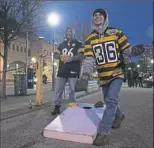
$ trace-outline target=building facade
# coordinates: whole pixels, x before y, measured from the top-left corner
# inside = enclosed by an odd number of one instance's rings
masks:
[[[144,48],[145,48],[145,52],[139,57],[139,62],[141,71],[145,73],[149,72],[153,72],[153,56],[154,52],[153,49],[154,51],[153,45],[145,45]]]
[[[52,65],[53,67],[52,61],[53,49],[53,45],[52,45],[45,41],[43,37],[39,37],[41,38],[38,38],[38,40],[32,41],[30,45],[31,57],[31,58],[35,59],[36,58],[36,54],[38,53],[42,53],[42,55],[44,55],[43,59],[43,63],[45,63],[44,67],[43,68],[43,74],[45,74],[48,78],[48,80],[52,80],[52,69],[53,71]]]
[[[15,74],[17,70],[24,72],[24,69],[26,61],[26,54],[27,56],[26,52],[27,48],[26,47],[26,40],[22,38],[19,38],[19,39],[12,41],[9,47],[8,51],[7,70],[8,68],[7,76],[7,80],[13,80],[14,78],[14,74]],[[0,72],[1,70],[0,77],[0,81],[2,78],[3,64],[3,60],[1,56],[0,61]],[[0,43],[0,51],[3,55],[4,51],[4,45],[1,40]],[[30,63],[30,50],[28,50],[28,60]]]
[[[28,59],[27,57],[26,50],[26,40],[22,38],[20,38],[20,39],[12,41],[9,48],[8,53],[8,59],[7,70],[8,68],[7,76],[7,80],[9,81],[13,81],[14,79],[14,74],[18,71],[25,73],[26,61],[26,57],[28,60],[28,63],[29,67],[33,67],[29,65],[33,64],[32,63],[32,59],[36,58],[37,53],[45,53],[46,55],[43,59],[43,60],[46,64],[44,67],[44,69],[43,74],[47,75],[49,81],[52,77],[52,56],[53,46],[45,41],[43,38],[40,38],[36,40],[29,42],[28,47]],[[2,80],[3,62],[3,60],[1,56],[0,58],[0,81]],[[1,40],[0,43],[0,51],[3,55],[4,50],[4,46]]]

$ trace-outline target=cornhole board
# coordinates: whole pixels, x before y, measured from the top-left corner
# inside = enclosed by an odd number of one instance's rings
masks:
[[[56,139],[65,140],[70,141],[83,143],[92,144],[95,138],[96,138],[97,132],[98,127],[103,115],[105,109],[105,105],[101,108],[95,108],[93,104],[79,103],[74,107],[69,107],[65,110],[58,116],[48,125],[44,128],[44,132],[43,133],[44,137]]]

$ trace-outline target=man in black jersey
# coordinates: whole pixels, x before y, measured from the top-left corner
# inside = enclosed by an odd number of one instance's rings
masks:
[[[69,26],[66,30],[66,36],[63,42],[61,43],[60,44],[56,51],[54,55],[54,58],[59,59],[59,65],[56,82],[55,93],[55,107],[53,112],[51,113],[54,115],[58,114],[60,113],[61,101],[63,92],[65,88],[66,83],[68,82],[70,93],[70,99],[72,99],[72,102],[75,102],[76,100],[75,85],[78,77],[79,77],[81,66],[81,62],[84,56],[83,55],[84,49],[82,43],[78,40],[74,38],[73,31]]]

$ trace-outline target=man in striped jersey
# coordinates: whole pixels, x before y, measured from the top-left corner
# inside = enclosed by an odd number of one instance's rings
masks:
[[[98,74],[102,88],[104,99],[106,105],[106,109],[99,127],[99,131],[97,136],[93,143],[95,145],[99,146],[103,145],[108,144],[110,140],[110,136],[111,128],[119,128],[123,119],[124,119],[124,114],[120,110],[118,103],[118,98],[121,87],[124,79],[123,66],[129,62],[131,56],[137,56],[143,53],[144,49],[140,46],[131,47],[129,43],[125,34],[119,29],[111,27],[108,27],[108,16],[106,11],[100,8],[95,10],[93,14],[92,23],[93,31],[87,37],[85,40],[85,48],[84,53],[85,59],[83,63],[83,69],[82,76],[78,83],[79,84],[85,82],[89,79],[89,75],[93,69],[93,63],[96,62]]]

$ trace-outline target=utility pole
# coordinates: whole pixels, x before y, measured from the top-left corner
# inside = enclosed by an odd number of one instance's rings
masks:
[[[36,62],[37,60],[36,74],[37,79],[36,86],[36,105],[42,105],[43,103],[43,87],[42,78],[43,66],[42,59],[43,61],[42,57],[43,59],[42,55],[40,56],[39,52],[37,55]]]
[[[54,30],[55,32],[54,27],[52,32],[53,34],[53,48],[52,61],[52,91],[55,91],[55,71],[54,62],[55,60],[54,59],[55,45],[55,34]]]
[[[26,55],[25,53],[26,57],[25,56],[26,60],[26,67],[25,71],[26,83],[26,94],[27,92],[28,84],[27,86],[28,80],[27,81],[28,73],[27,75],[28,69],[28,49],[29,51],[28,47],[29,49],[28,44],[28,31],[26,34]]]

